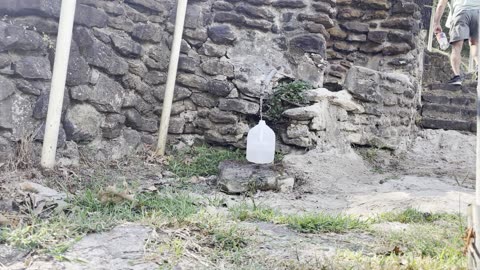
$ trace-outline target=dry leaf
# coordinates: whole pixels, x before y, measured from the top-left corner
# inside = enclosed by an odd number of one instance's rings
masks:
[[[404,254],[398,246],[395,246],[392,252],[393,254],[398,255],[402,255]]]

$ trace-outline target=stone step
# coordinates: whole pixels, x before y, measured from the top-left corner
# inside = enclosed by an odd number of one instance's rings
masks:
[[[458,106],[454,106],[439,104],[424,104],[422,108],[422,115],[426,116],[428,117],[430,113],[438,113],[445,116],[450,116],[452,120],[457,119],[474,119],[476,115],[476,109],[472,108],[463,108]]]
[[[437,119],[426,117],[422,117],[421,121],[420,122],[420,126],[424,128],[437,129],[454,130],[467,131],[471,131],[475,132],[476,130],[476,122],[474,121],[448,120],[444,119]]]
[[[476,99],[470,95],[469,96],[465,95],[453,96],[450,94],[440,94],[429,92],[422,94],[422,104],[435,104],[453,106],[458,106],[464,108],[475,109]]]
[[[476,83],[468,82],[461,86],[456,86],[445,84],[433,84],[425,87],[422,96],[422,106],[420,126],[424,128],[469,131],[476,131]]]
[[[448,84],[433,84],[428,86],[424,88],[424,92],[429,92],[446,91],[450,93],[469,93],[476,94],[476,89],[477,85],[476,82],[474,83],[465,83],[461,86],[457,86]]]

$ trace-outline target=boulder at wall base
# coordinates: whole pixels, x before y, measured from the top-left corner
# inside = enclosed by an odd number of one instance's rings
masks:
[[[240,194],[258,190],[265,191],[273,190],[276,191],[286,191],[293,188],[294,183],[294,179],[282,173],[280,167],[276,165],[266,164],[267,165],[254,164],[243,161],[225,161],[219,164],[219,171],[218,183],[221,191],[231,194]]]
[[[100,135],[101,131],[100,127],[103,122],[103,117],[93,106],[86,104],[77,104],[70,108],[67,112],[63,125],[68,140],[72,140],[76,142],[88,142],[92,141]]]

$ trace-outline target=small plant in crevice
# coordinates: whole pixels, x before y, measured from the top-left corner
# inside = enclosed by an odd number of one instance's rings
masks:
[[[290,109],[296,107],[300,107],[308,105],[309,103],[305,98],[303,94],[306,90],[312,89],[312,85],[307,82],[298,80],[286,82],[281,82],[278,86],[273,89],[274,90],[273,94],[270,98],[266,100],[265,105],[266,118],[274,124],[281,123],[282,114],[285,110]]]
[[[193,176],[205,176],[216,175],[218,172],[218,166],[220,162],[227,160],[245,160],[245,151],[238,149],[233,151],[231,150],[213,147],[211,146],[205,145],[201,146],[193,147],[187,150],[183,150],[176,153],[167,161],[167,168],[177,176],[183,178],[189,178]]]

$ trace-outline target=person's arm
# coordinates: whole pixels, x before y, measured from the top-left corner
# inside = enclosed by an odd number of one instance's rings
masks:
[[[448,0],[439,0],[434,17],[434,33],[437,34],[441,32],[442,32],[442,28],[440,24],[440,21],[442,17],[448,2]]]

